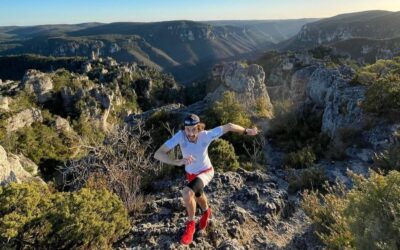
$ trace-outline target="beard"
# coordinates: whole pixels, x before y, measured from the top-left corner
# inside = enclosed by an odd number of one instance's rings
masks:
[[[192,142],[196,141],[197,137],[195,136],[187,136],[189,141]]]

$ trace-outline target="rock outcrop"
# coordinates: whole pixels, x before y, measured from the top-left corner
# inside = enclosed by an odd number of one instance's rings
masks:
[[[265,73],[262,67],[256,64],[246,65],[239,62],[235,62],[231,63],[225,63],[216,68],[219,70],[214,70],[213,75],[216,80],[221,82],[220,86],[213,92],[204,97],[207,102],[212,103],[221,99],[225,91],[230,91],[234,92],[238,100],[250,114],[255,115],[255,108],[260,99],[265,105],[264,109],[268,110],[268,117],[272,117],[273,113],[273,108],[266,87],[264,83],[265,79]]]
[[[28,70],[24,76],[21,82],[20,86],[21,88],[29,91],[35,93],[36,96],[39,103],[43,103],[47,101],[51,96],[50,92],[53,88],[53,83],[49,74],[43,73],[37,70]]]
[[[71,132],[72,130],[71,125],[70,127],[69,121],[59,116],[56,116],[55,125],[56,130],[60,132],[61,131]]]
[[[362,110],[360,105],[365,96],[366,86],[362,85],[352,85],[349,83],[354,76],[354,72],[350,68],[342,67],[339,69],[328,69],[324,67],[319,67],[313,72],[307,85],[306,93],[309,101],[324,109],[322,120],[322,132],[326,132],[331,138],[335,138],[339,129],[348,128],[361,128],[365,126],[367,121],[367,115]]]
[[[33,162],[27,158],[21,155],[17,156],[12,154],[7,154],[3,147],[0,144],[0,185],[12,182],[30,181],[31,180],[42,181],[40,178],[36,177],[38,170],[38,166]]]

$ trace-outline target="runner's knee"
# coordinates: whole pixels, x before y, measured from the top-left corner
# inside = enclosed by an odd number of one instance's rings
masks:
[[[190,200],[189,199],[194,197],[194,193],[190,188],[186,187],[185,187],[182,192],[183,198],[186,201]]]
[[[199,191],[195,193],[195,197],[198,198],[200,198],[204,192],[202,188],[200,191],[199,189]]]
[[[190,183],[186,186],[192,190],[197,198],[201,196],[203,194],[203,190],[204,186],[203,182],[200,178],[196,178],[190,182]]]

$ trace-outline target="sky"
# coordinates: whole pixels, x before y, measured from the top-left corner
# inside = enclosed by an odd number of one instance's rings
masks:
[[[22,26],[46,24],[66,24],[90,22],[100,22],[105,23],[126,21],[127,22],[145,22],[175,20],[192,20],[196,21],[207,20],[251,20],[313,18],[329,17],[339,14],[369,10],[378,10],[400,11],[400,0],[272,0],[147,0],[141,1],[131,0],[18,0],[0,0],[1,5],[0,12],[0,26],[18,25]]]

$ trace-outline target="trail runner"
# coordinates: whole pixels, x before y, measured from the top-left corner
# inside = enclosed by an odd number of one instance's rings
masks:
[[[186,229],[181,238],[181,243],[188,246],[193,240],[193,236],[196,229],[195,220],[196,203],[201,207],[202,213],[198,226],[199,230],[203,230],[207,227],[208,221],[211,216],[211,209],[208,204],[206,196],[203,190],[206,185],[210,182],[214,175],[214,171],[208,153],[208,148],[211,142],[228,132],[242,133],[247,135],[254,136],[259,132],[257,128],[244,128],[241,126],[230,123],[216,127],[210,130],[205,130],[205,124],[200,122],[199,117],[193,113],[184,118],[184,130],[179,131],[162,145],[156,152],[154,156],[156,159],[166,164],[180,166],[185,165],[186,176],[188,181],[187,187],[186,185],[182,191],[183,199],[187,211],[188,217],[186,224]],[[180,145],[183,157],[182,159],[171,159],[167,153],[178,145]]]

